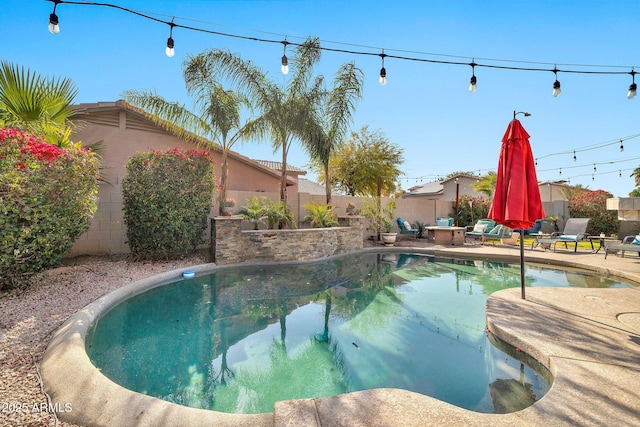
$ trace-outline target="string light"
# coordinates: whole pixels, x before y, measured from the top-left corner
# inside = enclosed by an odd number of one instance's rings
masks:
[[[171,23],[169,23],[170,29],[170,33],[169,38],[168,38],[165,52],[167,56],[171,58],[175,55],[174,46],[174,41],[172,37],[172,32],[173,28],[175,25],[173,21],[173,19]]]
[[[562,168],[559,168],[559,174],[561,177],[562,173]]]
[[[574,149],[573,156],[573,161],[575,162],[577,159],[576,152]]]
[[[597,170],[595,162],[594,164],[593,171],[596,172]]]
[[[61,0],[50,0],[54,2],[54,6],[53,11],[50,15],[48,27],[49,32],[53,34],[58,34],[60,30],[59,25],[59,21],[58,17],[55,12],[58,4],[61,3]]]
[[[622,177],[621,170],[619,172],[619,177]]]
[[[553,71],[555,75],[555,81],[553,84],[553,89],[552,93],[554,97],[557,97],[561,95],[561,88],[560,81],[559,83],[557,76],[557,72],[560,70],[558,70],[555,65]]]
[[[624,147],[623,142],[624,141],[620,140],[620,152],[623,152],[624,151]]]
[[[291,44],[286,39],[280,43],[284,44],[283,45],[283,55],[281,59],[281,72],[285,75],[287,75],[289,71],[288,63],[288,59],[286,55],[286,48],[288,44]]]
[[[635,83],[635,75],[636,73],[632,67],[632,71],[628,74],[632,74],[632,83],[629,87],[628,93],[627,94],[627,98],[629,99],[633,99],[636,97],[637,91],[637,86]]]
[[[477,80],[475,74],[475,68],[476,64],[473,59],[472,62],[469,64],[472,68],[472,75],[470,79],[470,81],[469,92],[474,93],[477,91]]]
[[[384,49],[382,49],[382,53],[379,56],[381,57],[382,63],[382,67],[380,71],[379,83],[384,86],[384,84],[385,86],[387,81],[386,76],[386,70],[384,66],[384,59],[387,55],[384,53]]]

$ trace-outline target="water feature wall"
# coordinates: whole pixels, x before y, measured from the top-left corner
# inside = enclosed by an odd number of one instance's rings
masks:
[[[305,261],[323,258],[334,255],[349,253],[363,248],[363,228],[364,216],[344,216],[338,217],[340,227],[324,228],[292,229],[272,230],[242,230],[242,218],[238,216],[211,218],[211,253],[212,261],[220,265],[245,262],[266,262]]]

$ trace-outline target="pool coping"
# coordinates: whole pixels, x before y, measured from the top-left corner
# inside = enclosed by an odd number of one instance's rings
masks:
[[[397,389],[373,389],[330,397],[277,402],[272,413],[251,415],[231,414],[185,407],[128,390],[110,381],[92,365],[85,351],[84,339],[90,325],[106,310],[126,298],[181,277],[184,269],[178,269],[134,282],[100,298],[70,317],[58,330],[48,345],[41,367],[44,385],[54,404],[62,408],[69,402],[75,410],[58,414],[61,420],[79,425],[228,426],[254,426],[347,425],[351,426],[483,425],[499,426],[552,424],[557,425],[629,425],[637,416],[637,404],[640,400],[640,325],[635,324],[634,310],[640,310],[640,292],[636,289],[527,288],[527,300],[521,300],[519,288],[492,293],[487,302],[487,325],[491,333],[535,358],[554,374],[554,382],[548,393],[531,407],[511,414],[483,414],[469,411],[421,394]],[[527,251],[525,261],[581,268],[622,277],[640,282],[637,259],[607,259],[606,265],[594,264],[593,259],[564,254]],[[401,252],[510,261],[519,259],[518,251],[511,248],[472,247],[454,248],[369,248],[358,252]],[[197,273],[231,267],[205,264],[189,268]],[[630,313],[634,322],[625,323]]]

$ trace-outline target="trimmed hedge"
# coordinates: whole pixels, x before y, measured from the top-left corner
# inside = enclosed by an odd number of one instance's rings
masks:
[[[124,220],[127,227],[127,242],[136,260],[151,259],[155,260],[177,258],[189,254],[201,243],[213,201],[215,185],[213,159],[207,151],[184,150],[179,147],[163,151],[155,151],[144,153],[138,153],[131,157],[127,165],[128,175],[123,181]]]
[[[75,147],[61,148],[47,143],[40,138],[19,130],[5,128],[0,130],[0,234],[0,290],[26,285],[32,275],[47,269],[58,266],[64,254],[69,252],[77,238],[89,229],[90,221],[97,209],[97,200],[99,161],[95,155],[84,149]]]

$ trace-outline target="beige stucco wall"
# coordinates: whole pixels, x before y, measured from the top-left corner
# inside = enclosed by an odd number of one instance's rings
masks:
[[[104,168],[102,174],[108,182],[100,185],[99,190],[98,209],[92,220],[90,229],[78,239],[68,256],[74,256],[86,254],[115,254],[128,253],[129,249],[126,243],[126,230],[122,205],[122,181],[127,174],[126,165],[130,156],[137,152],[144,152],[152,150],[164,150],[178,146],[186,148],[197,148],[194,144],[178,138],[165,131],[160,127],[132,112],[119,108],[114,108],[93,113],[83,118],[88,124],[72,137],[76,140],[81,140],[85,145],[102,140],[103,145],[101,154]],[[277,174],[269,173],[251,166],[241,159],[229,158],[228,188],[256,192],[260,194],[279,194],[279,179]],[[216,177],[220,172],[220,152],[213,152]],[[210,235],[207,229],[206,238]],[[229,197],[235,197],[232,192]]]

